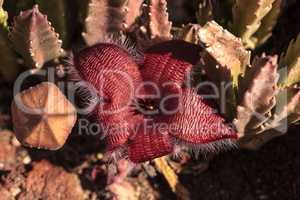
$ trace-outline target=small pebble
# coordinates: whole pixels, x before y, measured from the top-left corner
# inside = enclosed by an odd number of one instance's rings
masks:
[[[259,195],[259,199],[261,200],[265,200],[268,199],[268,196],[263,194],[261,195]]]
[[[12,194],[15,198],[19,193],[20,195],[21,189],[19,188],[12,188],[11,191]]]
[[[31,163],[31,158],[28,156],[26,156],[23,160],[23,164],[27,165]]]
[[[4,164],[2,163],[0,163],[0,169],[3,169],[4,168]]]
[[[97,157],[98,160],[102,160],[104,157],[104,156],[102,153],[98,153],[96,157]]]
[[[17,147],[20,147],[21,145],[21,144],[17,139],[16,137],[13,137],[12,142],[13,145]]]

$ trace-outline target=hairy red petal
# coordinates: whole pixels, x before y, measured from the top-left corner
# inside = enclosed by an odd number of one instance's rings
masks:
[[[170,154],[173,150],[173,145],[169,136],[167,132],[163,131],[161,131],[152,126],[147,128],[143,124],[138,130],[136,134],[130,137],[129,147],[128,151],[129,159],[133,162],[138,163],[151,160],[156,158]]]
[[[237,135],[236,131],[227,124],[226,123],[223,117],[221,117],[211,105],[205,102],[201,96],[197,94],[194,90],[190,89],[183,89],[182,94],[179,100],[179,106],[178,110],[175,114],[167,115],[167,114],[158,116],[156,119],[157,123],[168,123],[169,133],[176,138],[184,142],[192,144],[204,144],[217,141],[217,140],[230,139],[235,139]],[[173,101],[177,101],[178,100],[174,99]],[[171,104],[173,103],[169,102]]]
[[[112,149],[122,144],[126,143],[127,139],[130,134],[129,132],[130,128],[128,124],[136,124],[142,117],[134,114],[131,108],[132,102],[134,98],[135,89],[141,82],[141,76],[137,65],[128,53],[122,48],[116,45],[110,44],[98,44],[80,52],[75,58],[75,65],[82,79],[84,80],[94,87],[102,101],[97,108],[96,112],[96,119],[101,124],[107,140],[108,149]]]
[[[144,81],[150,81],[155,83],[160,86],[164,84],[172,82],[181,86],[184,82],[192,68],[199,60],[200,56],[199,54],[200,50],[199,46],[179,40],[174,40],[166,42],[160,43],[154,46],[147,50],[145,54],[145,59],[144,64],[141,70],[142,76]]]

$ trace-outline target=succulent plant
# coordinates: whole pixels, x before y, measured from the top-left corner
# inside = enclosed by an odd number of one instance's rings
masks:
[[[163,95],[180,93],[179,98],[166,104],[166,107],[181,104],[184,108],[182,113],[169,116],[160,115],[153,117],[133,113],[129,105],[121,114],[109,116],[96,110],[93,114],[96,121],[105,128],[112,124],[117,127],[116,131],[105,133],[108,150],[114,152],[122,157],[127,155],[134,162],[146,161],[174,152],[174,144],[183,144],[194,150],[202,150],[203,144],[218,141],[225,141],[226,136],[234,139],[236,130],[238,134],[237,143],[239,147],[254,149],[275,137],[284,134],[284,125],[294,124],[300,119],[299,102],[299,90],[297,86],[300,80],[299,68],[300,52],[300,36],[291,42],[286,52],[280,56],[272,55],[255,55],[254,49],[265,44],[270,37],[281,11],[282,0],[226,0],[222,1],[202,0],[197,1],[197,15],[199,24],[187,24],[182,27],[174,27],[168,17],[167,0],[150,0],[145,4],[140,0],[117,0],[113,1],[105,0],[75,1],[72,7],[68,1],[21,0],[14,6],[8,1],[4,1],[4,7],[9,11],[8,16],[2,7],[3,1],[0,1],[0,73],[6,80],[12,81],[25,66],[36,71],[46,68],[48,62],[59,64],[66,71],[76,69],[80,78],[95,87],[100,100],[100,105],[107,109],[119,107],[128,99],[145,110],[155,111],[155,104],[141,97],[150,92],[144,87],[144,93],[138,94],[132,100],[124,80],[117,75],[105,74],[105,70],[116,70],[126,73],[134,80],[134,85],[147,80],[158,83]],[[175,131],[162,135],[148,134],[147,130],[141,131],[134,137],[128,132],[118,131],[136,126],[149,117],[155,122],[175,123],[179,125]],[[26,140],[26,132],[17,128],[23,126],[20,120],[25,116],[17,115],[17,108],[12,105],[14,112],[14,125],[21,141],[25,140],[28,145],[50,149],[56,149],[62,146],[71,129],[69,123],[60,127],[64,139],[57,143],[50,141],[34,141]],[[187,71],[193,78],[193,82],[198,83],[209,81],[220,87],[225,88],[226,92],[217,102],[205,102],[202,96],[213,91],[206,88],[202,91],[186,85]],[[35,90],[42,90],[40,85],[18,94],[33,100],[40,94]],[[73,67],[60,61],[73,50],[74,52]],[[208,130],[188,132],[195,125],[206,125]],[[165,81],[177,82],[177,87],[161,88]],[[38,138],[47,132],[30,130],[32,138]],[[109,83],[103,88],[98,88],[102,75]],[[76,16],[70,20],[69,7],[75,10]],[[211,128],[212,121],[219,122],[221,128]],[[84,27],[80,35],[71,26]],[[55,85],[42,83],[46,91],[49,86],[54,89]],[[76,117],[74,112],[69,116],[73,124]],[[209,112],[211,116],[204,116],[203,110]],[[33,120],[35,127],[42,121]],[[233,122],[234,128],[230,127],[227,122]],[[220,108],[219,112],[212,114],[216,108]],[[49,105],[54,106],[56,102],[48,102]],[[34,3],[38,4],[27,11]],[[251,60],[251,52],[255,58]],[[220,17],[220,12],[225,15]],[[58,94],[62,100],[62,94]],[[70,101],[67,106],[71,107]]]
[[[241,37],[246,46],[246,47],[253,48],[269,37],[272,30],[279,14],[280,8],[281,0],[254,0],[250,2],[247,1],[237,0],[233,8],[233,29],[237,36]]]
[[[14,25],[10,34],[10,37],[17,52],[23,56],[28,67],[32,67],[41,68],[46,62],[59,57],[62,55],[63,51],[61,48],[62,41],[59,40],[59,36],[55,33],[53,28],[51,27],[51,23],[48,21],[46,16],[41,14],[38,9],[37,5],[31,10],[22,12],[19,16],[14,19]],[[23,38],[26,37],[26,39]]]
[[[103,42],[109,33],[117,33],[121,31],[125,32],[134,29],[135,22],[137,18],[141,15],[141,6],[143,2],[142,0],[132,1],[134,0],[123,0],[115,1],[103,0],[105,1],[91,0],[88,6],[88,14],[85,20],[85,31],[82,35],[88,45],[92,45],[99,42]]]

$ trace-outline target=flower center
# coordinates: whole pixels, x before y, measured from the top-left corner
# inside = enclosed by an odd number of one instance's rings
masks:
[[[143,100],[145,99],[139,99],[136,106],[138,111],[143,114],[146,115],[155,115],[159,113],[159,108],[156,104],[155,100],[153,99],[149,99]]]

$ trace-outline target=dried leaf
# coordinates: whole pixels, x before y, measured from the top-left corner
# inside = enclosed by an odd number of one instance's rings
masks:
[[[247,68],[244,77],[240,80],[239,95],[240,99],[237,108],[237,116],[234,123],[239,133],[239,136],[242,137],[255,133],[255,130],[260,128],[271,116],[270,110],[275,106],[275,97],[277,89],[277,56],[264,56],[260,58],[256,58],[253,62],[252,67]]]
[[[87,44],[91,46],[99,42],[104,41],[107,36],[112,33],[117,33],[121,31],[127,31],[131,30],[137,18],[141,13],[140,7],[141,7],[143,0],[118,0],[114,1],[104,0],[92,0],[89,5],[87,17],[85,21],[85,32],[82,34]]]
[[[154,160],[155,165],[159,172],[163,174],[163,175],[167,181],[171,189],[176,195],[178,198],[179,199],[184,200],[188,200],[192,199],[190,197],[189,191],[181,184],[179,179],[177,175],[174,171],[169,165],[166,157],[162,157]]]
[[[279,65],[281,69],[280,74],[280,81],[279,81],[282,86],[287,87],[291,86],[300,82],[300,34],[299,32],[297,39],[291,41],[286,52],[286,53],[281,55]]]
[[[172,37],[171,32],[172,24],[169,20],[169,15],[167,11],[167,1],[165,0],[150,0],[149,11],[148,18],[149,16],[149,27],[148,27],[151,39],[162,40],[170,40]]]
[[[17,139],[25,146],[55,150],[61,148],[66,141],[76,121],[76,111],[74,107],[66,98],[59,89],[53,83],[45,82],[34,87],[17,94],[14,98],[11,108],[14,128]]]
[[[209,21],[213,20],[214,16],[213,15],[213,9],[212,0],[199,0],[198,10],[197,15],[197,20],[200,25],[204,25]]]
[[[33,9],[21,12],[19,16],[15,18],[13,28],[11,32],[10,38],[17,52],[21,54],[25,60],[28,67],[32,67],[41,68],[46,62],[59,57],[62,55],[63,51],[61,48],[62,41],[58,38],[59,36],[55,32],[48,21],[46,16],[41,14],[39,11],[38,6],[34,6]]]
[[[67,46],[69,39],[68,31],[68,27],[67,23],[69,18],[68,19],[67,7],[66,0],[50,0],[52,1],[46,0],[36,0],[35,2],[39,5],[40,11],[46,15],[47,15],[49,21],[51,22],[57,33],[59,33],[61,39],[62,39],[64,48],[66,46]]]
[[[275,0],[247,0],[249,1],[241,0],[236,0],[233,9],[233,30],[236,35],[242,38],[243,43],[245,44],[247,48],[251,48],[253,49],[255,48],[255,44],[252,39],[252,37],[256,31],[258,31],[259,28],[263,19],[270,11],[272,7],[272,5]]]
[[[260,28],[257,31],[254,35],[253,37],[253,41],[255,44],[255,46],[259,46],[263,44],[271,37],[273,29],[274,28],[276,24],[278,19],[281,12],[281,8],[282,0],[275,0],[273,4],[272,3],[272,8],[270,12],[262,19]]]

